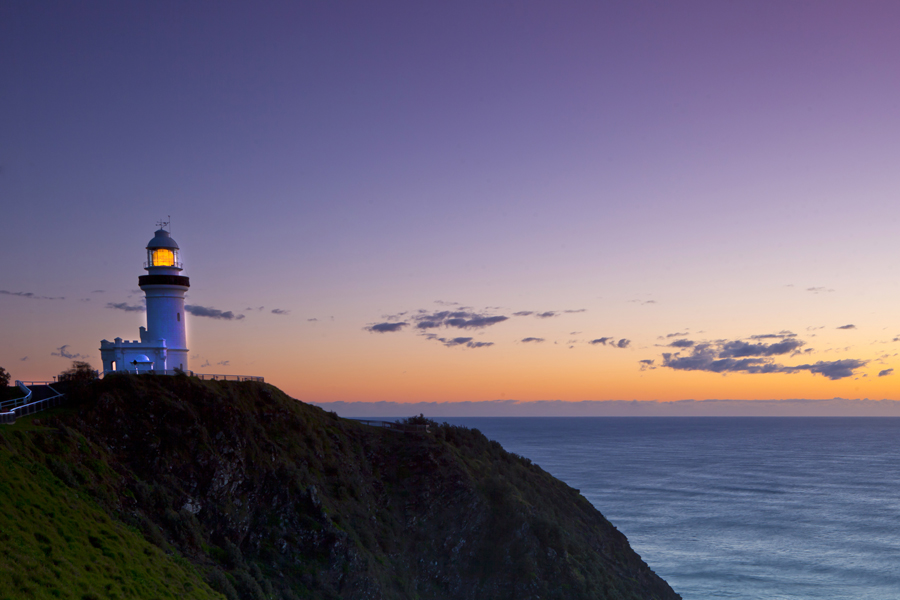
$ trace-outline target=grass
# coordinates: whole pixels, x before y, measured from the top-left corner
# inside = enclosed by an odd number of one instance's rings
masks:
[[[67,486],[41,463],[33,460],[27,450],[28,441],[22,438],[30,435],[34,424],[16,423],[18,430],[0,429],[0,600],[31,598],[90,600],[113,599],[196,599],[221,598],[201,578],[193,567],[145,541],[141,534],[112,519],[91,500],[78,491]]]

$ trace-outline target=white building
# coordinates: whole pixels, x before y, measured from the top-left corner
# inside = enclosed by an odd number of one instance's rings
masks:
[[[139,286],[146,294],[147,327],[140,327],[140,340],[127,341],[117,338],[112,342],[102,339],[100,349],[104,372],[122,371],[141,372],[154,371],[158,373],[177,369],[188,371],[188,351],[186,343],[184,297],[189,287],[189,278],[181,275],[182,265],[179,259],[179,248],[166,229],[160,228],[147,246],[147,261],[144,266],[148,273],[139,277]]]

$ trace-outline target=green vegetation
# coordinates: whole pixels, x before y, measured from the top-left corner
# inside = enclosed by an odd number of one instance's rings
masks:
[[[0,544],[0,589],[31,590],[36,597],[53,589],[76,598],[139,597],[128,590],[145,588],[147,597],[208,597],[213,589],[230,599],[358,598],[369,597],[406,599],[545,598],[678,598],[629,548],[626,540],[580,494],[521,457],[509,453],[476,431],[415,418],[410,423],[428,424],[431,433],[401,433],[367,426],[290,399],[272,386],[251,382],[202,381],[182,375],[173,377],[120,374],[97,381],[67,382],[72,404],[0,429],[0,483],[0,535],[17,536]]]
[[[42,454],[32,446],[30,435],[43,429],[21,420],[13,427],[19,430],[1,429],[0,448],[0,599],[43,598],[106,599],[220,598],[200,577],[195,568],[146,542],[141,534],[112,518],[81,492],[66,485],[39,461]],[[56,459],[52,464],[64,469],[66,464]],[[73,484],[82,478],[70,472]]]

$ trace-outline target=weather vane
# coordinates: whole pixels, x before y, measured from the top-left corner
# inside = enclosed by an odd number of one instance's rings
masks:
[[[167,214],[167,220],[163,221],[164,220],[157,221],[156,225],[161,228],[169,227],[169,232],[171,232],[170,221],[171,223],[171,216]]]

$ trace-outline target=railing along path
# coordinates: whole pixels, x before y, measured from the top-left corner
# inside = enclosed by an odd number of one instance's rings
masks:
[[[56,383],[52,381],[31,381],[25,382],[17,380],[16,385],[25,393],[23,397],[0,402],[0,424],[11,424],[15,422],[17,417],[28,415],[57,406],[63,401],[65,394],[59,392],[50,385]],[[35,391],[39,393],[43,398],[35,399]]]

